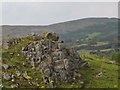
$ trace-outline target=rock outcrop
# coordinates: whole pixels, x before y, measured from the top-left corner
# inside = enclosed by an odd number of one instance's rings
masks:
[[[75,72],[75,69],[79,68],[81,63],[81,59],[79,55],[73,48],[69,48],[65,47],[64,43],[63,41],[59,41],[59,36],[55,33],[45,33],[42,37],[42,39],[38,41],[34,41],[33,43],[30,43],[26,46],[22,48],[22,53],[26,58],[29,63],[36,69],[40,71],[43,75],[43,81],[48,84],[51,88],[54,87],[55,84],[59,82],[71,82],[74,76],[78,77],[82,76],[79,73]]]

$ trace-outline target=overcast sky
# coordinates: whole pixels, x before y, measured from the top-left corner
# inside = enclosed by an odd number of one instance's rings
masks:
[[[77,3],[71,2],[52,2],[43,2],[45,3],[39,2],[6,2],[2,4],[2,7],[0,5],[0,8],[2,8],[2,18],[2,22],[0,22],[0,24],[6,24],[25,25],[46,25],[61,22],[67,21],[84,18],[93,17],[118,17],[118,3],[113,2],[109,3],[111,2],[88,2],[90,3],[86,2],[85,3],[81,2],[75,2]],[[1,18],[1,13],[0,15],[0,20]]]

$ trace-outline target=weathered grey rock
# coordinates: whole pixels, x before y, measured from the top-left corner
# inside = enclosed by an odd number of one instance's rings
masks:
[[[12,86],[11,84],[11,88],[18,88],[18,84],[13,84]]]
[[[6,64],[2,64],[2,67],[6,70],[10,67]]]
[[[103,72],[98,72],[100,73],[96,74],[97,79],[98,78],[103,76]]]
[[[2,90],[3,86],[1,82],[0,85],[0,90]]]
[[[14,55],[15,54],[11,52],[10,55]]]
[[[25,66],[26,65],[23,61],[22,65]]]
[[[11,77],[12,78],[16,77],[12,74]]]
[[[14,82],[15,82],[15,77],[12,73],[11,77],[11,81]]]
[[[80,84],[84,84],[84,81],[80,81]]]
[[[19,52],[17,55],[18,56],[20,56]]]
[[[3,79],[8,80],[8,81],[11,80],[11,76],[8,74],[4,73],[3,75]]]
[[[88,62],[81,62],[80,65],[80,67],[89,67],[90,66]]]
[[[28,75],[27,72],[26,70],[23,74],[23,76],[26,80]]]
[[[16,71],[16,75],[19,76],[22,74],[18,71]]]
[[[14,82],[15,82],[15,81],[14,77],[11,81]]]

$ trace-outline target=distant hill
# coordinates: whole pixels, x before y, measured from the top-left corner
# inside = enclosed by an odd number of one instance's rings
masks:
[[[17,26],[12,26],[6,25],[2,26],[2,32],[3,36],[10,34],[11,35],[17,36],[21,36],[32,33],[32,32],[39,33],[39,34],[43,32],[44,31],[53,31],[60,34],[62,40],[63,39],[67,41],[72,41],[70,40],[74,41],[79,40],[86,38],[88,38],[89,39],[89,36],[93,38],[90,38],[94,40],[94,38],[97,40],[105,40],[103,39],[108,40],[108,39],[111,40],[114,36],[114,40],[117,36],[118,30],[117,32],[118,28],[118,19],[116,18],[84,18],[86,19],[82,19],[70,21],[58,23],[46,26],[19,26],[21,25]],[[94,35],[96,36],[91,36]]]

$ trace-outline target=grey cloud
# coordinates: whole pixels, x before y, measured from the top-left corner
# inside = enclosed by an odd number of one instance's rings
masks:
[[[80,3],[66,2],[59,3],[57,2],[43,2],[45,3],[39,2],[40,3],[36,2],[16,2],[18,3],[12,2],[5,2],[7,3],[3,3],[2,11],[3,19],[3,24],[37,24],[44,25],[54,23],[66,21],[76,19],[91,17],[117,17],[117,3],[107,3],[99,2],[93,3],[89,2],[85,3],[79,2]]]

